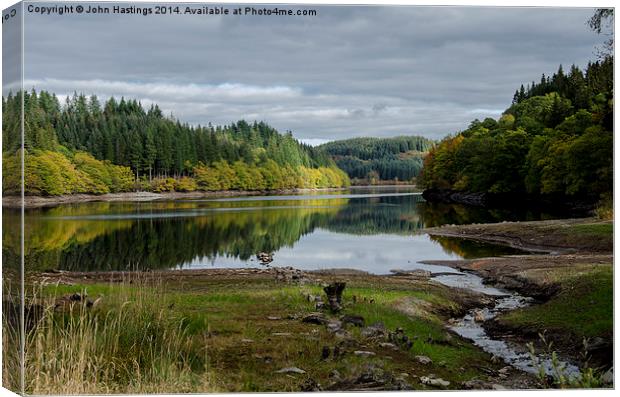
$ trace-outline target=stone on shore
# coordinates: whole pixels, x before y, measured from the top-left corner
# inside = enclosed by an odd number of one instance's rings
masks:
[[[450,382],[442,379],[441,378],[437,378],[430,376],[424,376],[420,377],[420,379],[421,384],[437,387],[446,387],[450,385]]]
[[[354,355],[367,357],[371,356],[375,356],[376,354],[376,353],[369,351],[361,351],[357,350],[359,351],[353,351]]]
[[[304,374],[307,372],[297,367],[286,367],[274,372],[279,373],[289,373]]]
[[[419,363],[423,365],[428,365],[432,364],[432,359],[431,359],[427,356],[421,355],[417,355],[416,357],[415,355],[415,360]]]
[[[328,320],[324,314],[316,312],[317,313],[311,313],[303,317],[301,321],[305,323],[315,324],[320,325],[324,325],[328,323]]]

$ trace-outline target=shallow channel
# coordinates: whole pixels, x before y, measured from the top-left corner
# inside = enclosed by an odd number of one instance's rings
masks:
[[[448,268],[452,274],[433,276],[432,280],[453,288],[462,288],[484,294],[494,298],[494,306],[489,307],[472,309],[463,317],[449,325],[449,329],[461,336],[471,341],[488,353],[500,358],[508,364],[523,371],[534,374],[539,374],[542,367],[548,376],[555,376],[558,371],[568,378],[574,378],[579,376],[580,372],[577,366],[567,360],[557,359],[555,369],[553,360],[547,354],[537,354],[533,357],[526,346],[510,341],[491,338],[484,328],[482,320],[490,320],[505,312],[526,307],[535,303],[532,298],[521,295],[516,292],[500,289],[485,284],[482,278],[473,273],[460,271],[444,266],[439,266],[424,264],[417,268],[426,270],[432,273],[445,273]]]

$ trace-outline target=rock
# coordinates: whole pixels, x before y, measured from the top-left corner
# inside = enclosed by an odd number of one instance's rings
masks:
[[[342,322],[338,321],[331,321],[326,324],[328,330],[333,333],[336,333],[342,330]]]
[[[388,349],[397,350],[398,350],[398,346],[395,345],[395,344],[387,342],[383,342],[379,344],[380,347]]]
[[[269,253],[263,252],[261,252],[256,255],[256,256],[262,265],[265,265],[271,263],[273,260],[273,255]]]
[[[430,271],[425,270],[421,269],[407,270],[396,269],[394,270],[390,270],[395,276],[410,277],[410,278],[421,279],[425,280],[430,278],[432,274]]]
[[[262,356],[258,354],[254,354],[253,357],[259,360],[261,360],[265,363],[268,364],[272,362],[273,360],[273,358],[272,357],[267,355],[268,356]]]
[[[415,356],[415,360],[419,363],[423,365],[428,365],[432,364],[432,361],[428,356],[418,355],[419,356]]]
[[[315,380],[311,378],[308,378],[302,383],[300,387],[301,391],[306,392],[313,392],[322,391],[321,385]]]
[[[384,370],[373,363],[368,363],[370,364],[365,365],[362,371],[356,379],[356,383],[381,382],[385,376]]]
[[[383,337],[387,334],[386,329],[383,323],[379,322],[366,327],[361,330],[361,335],[367,338],[382,337]]]
[[[436,378],[428,376],[424,376],[420,377],[420,383],[431,386],[438,387],[446,387],[450,385],[450,382],[442,379],[440,378]]]
[[[293,334],[286,332],[276,332],[271,334],[274,336],[290,336]]]
[[[484,322],[485,320],[485,318],[483,312],[479,310],[475,310],[472,314],[475,322]]]
[[[254,341],[254,340],[246,338],[240,340],[242,341],[240,342],[245,343],[253,343]]]
[[[71,301],[73,301],[78,302],[83,300],[86,296],[78,293],[74,293],[67,298]]]
[[[74,293],[73,294],[62,296],[64,297],[58,298],[55,302],[54,309],[57,310],[67,309],[72,307],[79,302],[83,302],[86,306],[90,308],[94,306],[94,302],[87,300],[87,294]]]
[[[363,327],[365,324],[365,320],[362,316],[356,315],[345,315],[341,317],[341,321],[345,324],[351,324],[358,327]]]
[[[327,324],[328,321],[326,317],[323,313],[310,313],[302,318],[301,322],[307,323],[321,325]]]
[[[503,386],[495,384],[475,378],[470,380],[466,381],[461,384],[463,389],[468,390],[502,390],[494,388],[497,386],[499,387],[503,387]]]
[[[401,327],[397,327],[395,331],[388,334],[388,339],[393,343],[406,350],[410,350],[413,345],[413,343],[409,338],[404,332],[404,331]]]
[[[295,367],[286,367],[274,372],[279,373],[289,373],[304,374],[307,372],[302,369]]]
[[[353,351],[354,355],[367,357],[371,356],[375,356],[376,354],[376,353],[369,351],[363,351],[357,350],[359,351]]]
[[[334,333],[334,336],[338,339],[340,339],[344,341],[352,340],[351,334],[345,330],[340,329]]]
[[[304,278],[304,274],[301,270],[290,267],[277,267],[273,268],[273,272],[274,270],[276,280],[286,282],[304,283],[307,280]]]
[[[270,320],[274,321],[279,320],[281,320],[281,317],[273,316],[268,316],[267,319]]]
[[[338,380],[342,377],[341,376],[338,370],[334,369],[329,373],[329,378],[336,380]]]
[[[334,382],[326,389],[333,391],[372,391],[376,392],[380,391],[399,390],[410,390],[411,386],[404,381],[404,377],[394,376],[390,371],[386,371],[379,363],[366,363],[358,374],[347,378],[342,378],[339,376],[330,376]]]
[[[325,308],[325,305],[320,295],[317,295],[313,297],[312,301],[316,302],[315,303],[315,309],[317,310],[321,310]]]

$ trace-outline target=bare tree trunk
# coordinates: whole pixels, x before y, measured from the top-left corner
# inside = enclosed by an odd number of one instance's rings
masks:
[[[344,288],[345,290],[346,283],[342,282],[334,282],[323,288],[327,296],[329,305],[332,312],[339,312],[342,308],[341,304],[342,302],[342,295]]]

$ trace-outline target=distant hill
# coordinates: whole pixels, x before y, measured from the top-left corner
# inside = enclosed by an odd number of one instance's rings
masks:
[[[434,141],[418,136],[401,136],[390,138],[355,138],[330,142],[317,147],[323,150],[335,161],[339,168],[346,172],[354,183],[376,183],[380,181],[410,181],[418,175],[423,165],[423,159],[429,149],[434,145]]]

